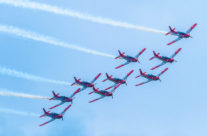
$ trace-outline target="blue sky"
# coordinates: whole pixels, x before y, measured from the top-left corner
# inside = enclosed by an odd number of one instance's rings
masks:
[[[140,64],[132,64],[115,71],[114,67],[124,62],[122,61],[100,56],[96,56],[73,50],[57,47],[44,43],[26,39],[13,35],[0,32],[0,65],[41,76],[64,81],[73,82],[73,76],[77,76],[89,81],[100,72],[103,74],[97,82],[97,87],[104,88],[112,84],[109,82],[101,83],[101,80],[105,78],[105,72],[122,77],[133,68],[136,71],[128,78],[128,86],[123,86],[117,89],[113,99],[107,98],[88,105],[88,101],[99,96],[95,95],[88,96],[89,89],[77,95],[72,107],[65,115],[64,121],[58,120],[43,127],[37,127],[43,122],[48,120],[48,118],[41,119],[38,117],[22,116],[11,114],[1,113],[0,122],[0,135],[35,136],[49,135],[51,136],[69,134],[76,136],[120,136],[129,135],[133,136],[137,135],[148,136],[206,136],[207,119],[206,98],[207,94],[205,85],[207,64],[205,58],[207,58],[205,41],[206,33],[206,2],[202,0],[194,1],[193,0],[185,1],[174,0],[174,1],[153,0],[145,1],[130,0],[126,1],[114,0],[95,1],[97,0],[73,0],[69,1],[63,0],[45,0],[44,3],[85,13],[148,27],[167,31],[170,24],[178,30],[185,31],[197,21],[198,25],[192,32],[193,38],[180,41],[169,47],[165,45],[176,37],[154,33],[103,25],[70,17],[63,16],[36,10],[32,10],[14,7],[0,4],[0,24],[11,25],[28,30],[51,36],[71,44],[79,45],[83,47],[111,54],[116,56],[118,49],[122,50],[131,55],[136,55],[142,48],[146,47],[147,49],[140,58]],[[38,82],[0,75],[0,88],[6,88],[10,90],[44,96],[51,96],[51,91],[54,90],[64,95],[69,95],[78,88],[74,87]],[[36,100],[8,97],[0,97],[0,107],[21,111],[32,112],[42,114],[42,107],[48,108],[58,102],[43,100]],[[176,57],[177,63],[170,65],[166,65],[154,71],[148,70],[153,66],[161,62],[158,60],[149,61],[153,50],[167,56],[171,54],[181,46],[182,50]],[[162,82],[153,82],[136,88],[134,85],[146,80],[142,78],[136,79],[134,77],[139,74],[137,69],[142,68],[144,71],[155,74],[167,67],[170,69],[161,77]],[[53,110],[60,113],[66,105]]]

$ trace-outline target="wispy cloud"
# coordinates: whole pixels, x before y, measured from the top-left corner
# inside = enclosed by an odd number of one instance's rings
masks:
[[[66,85],[71,85],[71,83],[64,81],[55,80],[42,77],[30,74],[23,72],[18,71],[13,69],[11,69],[4,67],[0,66],[0,74],[3,75],[14,76],[12,77],[22,78],[28,80],[43,82],[51,83],[55,84]]]
[[[61,15],[70,16],[76,18],[93,22],[101,24],[104,24],[112,26],[120,27],[129,29],[133,29],[138,30],[152,32],[157,33],[164,34],[167,32],[159,30],[146,27],[135,25],[129,23],[117,21],[111,19],[100,17],[93,16],[88,14],[78,12],[67,9],[63,9],[58,7],[45,4],[36,2],[21,0],[0,0],[0,4],[6,4],[11,5],[17,7],[26,8],[31,9],[44,11],[52,13]]]
[[[4,96],[17,97],[23,98],[36,99],[50,99],[48,97],[40,96],[29,94],[15,92],[5,89],[1,89],[0,87],[0,96]]]
[[[4,33],[14,34],[14,35],[29,39],[46,43],[56,46],[66,48],[72,49],[83,52],[91,54],[96,55],[107,57],[114,58],[115,56],[101,52],[90,49],[86,49],[86,48],[75,45],[73,45],[66,43],[62,41],[57,40],[54,38],[47,36],[43,35],[33,32],[21,29],[16,27],[4,25],[0,25],[0,32],[6,32]]]

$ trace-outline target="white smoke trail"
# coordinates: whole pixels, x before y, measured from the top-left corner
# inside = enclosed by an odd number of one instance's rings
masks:
[[[63,9],[58,7],[45,4],[36,2],[21,0],[0,0],[0,4],[6,4],[11,5],[17,7],[26,8],[31,9],[40,10],[53,13],[56,14],[62,15],[69,16],[85,20],[98,23],[100,24],[104,24],[114,26],[121,27],[125,28],[138,30],[151,32],[163,34],[167,34],[165,33],[167,32],[159,30],[145,27],[131,24],[125,22],[113,21],[115,20],[100,17],[96,17],[91,15],[81,13],[66,9]]]
[[[30,80],[42,82],[52,83],[57,84],[66,85],[70,85],[72,84],[64,81],[60,81],[46,78],[37,76],[30,74],[14,70],[15,69],[11,69],[4,67],[0,66],[0,74],[5,75],[16,77],[25,79]]]
[[[36,116],[36,117],[41,115],[39,114],[38,114],[30,112],[26,112],[20,111],[9,109],[4,108],[0,108],[0,112],[12,114],[26,116]]]
[[[0,30],[1,32],[5,32],[7,33],[16,35],[24,38],[31,39],[37,41],[39,41],[50,44],[52,45],[61,47],[66,48],[72,49],[83,52],[96,55],[107,57],[114,58],[115,56],[108,54],[100,52],[94,50],[88,49],[74,45],[69,44],[55,39],[55,38],[50,37],[42,35],[37,33],[24,30],[16,27],[3,25],[0,25]]]
[[[0,96],[4,96],[19,97],[23,98],[36,99],[48,99],[50,98],[46,97],[34,95],[22,93],[13,92],[9,90],[5,89],[0,89]]]

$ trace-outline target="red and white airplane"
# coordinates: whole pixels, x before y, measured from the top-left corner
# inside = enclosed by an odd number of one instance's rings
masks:
[[[51,109],[55,108],[67,102],[71,102],[72,104],[73,100],[73,98],[79,91],[80,93],[80,88],[79,88],[72,94],[70,94],[72,95],[68,97],[64,96],[59,96],[59,93],[56,94],[53,90],[52,92],[54,96],[48,100],[57,100],[62,101],[60,103],[50,108]]]
[[[75,81],[72,85],[71,83],[71,86],[75,85],[84,87],[79,91],[82,91],[86,89],[86,88],[90,88],[94,86],[94,82],[101,76],[101,73],[99,73],[91,82],[81,81],[80,82],[81,79],[80,78],[78,79],[75,77],[74,76]]]
[[[115,69],[117,69],[126,65],[132,62],[139,62],[140,63],[138,59],[138,58],[146,49],[145,47],[143,50],[138,53],[135,57],[132,57],[124,54],[126,53],[124,51],[122,54],[120,50],[118,50],[119,54],[120,55],[115,58],[116,59],[123,59],[127,61],[125,63],[121,65],[116,67]]]
[[[129,76],[135,71],[133,70],[131,70],[123,79],[117,78],[112,77],[112,75],[109,76],[106,72],[106,77],[108,77],[104,80],[102,81],[104,82],[108,80],[114,82],[114,85],[111,86],[105,89],[105,91],[112,88],[113,86],[114,88],[114,89],[119,87],[119,86],[123,84],[127,85],[126,81]]]
[[[100,97],[90,101],[88,102],[91,103],[106,97],[112,97],[113,99],[113,94],[117,87],[116,87],[110,91],[109,92],[104,90],[99,90],[99,88],[95,89],[97,88],[93,87],[93,91],[88,94],[90,94],[95,93],[101,95]]]
[[[197,23],[194,24],[194,25],[189,28],[191,29],[189,29],[185,32],[183,32],[175,31],[175,28],[172,28],[169,26],[170,31],[167,33],[165,34],[167,35],[171,34],[172,35],[179,37],[178,38],[171,42],[166,45],[170,45],[184,38],[190,38],[188,37],[192,38],[190,34],[191,31],[196,27]]]
[[[43,107],[44,114],[40,116],[41,117],[39,118],[44,117],[46,116],[51,118],[52,119],[38,126],[42,126],[51,122],[55,120],[56,119],[62,119],[63,121],[63,116],[67,110],[72,106],[70,105],[68,106],[63,110],[64,111],[59,114],[55,113],[50,113],[50,111],[46,111]]]
[[[147,74],[145,73],[147,72],[142,72],[141,68],[140,70],[139,68],[140,72],[140,75],[138,76],[136,76],[136,78],[140,77],[140,76],[145,78],[149,80],[146,81],[135,85],[137,86],[142,85],[149,82],[154,81],[160,80],[161,81],[159,77],[165,72],[169,69],[167,68],[165,68],[161,73],[157,75]]]
[[[179,48],[176,52],[169,57],[163,56],[159,56],[160,53],[155,53],[157,52],[153,51],[154,56],[149,59],[152,60],[155,58],[156,58],[162,61],[162,63],[150,69],[153,70],[161,66],[166,64],[167,63],[172,63],[177,61],[173,58],[180,52],[180,50],[183,48]]]

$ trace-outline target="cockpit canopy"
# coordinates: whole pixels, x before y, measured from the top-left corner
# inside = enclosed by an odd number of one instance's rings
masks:
[[[92,84],[91,83],[87,82],[82,82],[82,83],[90,85],[88,84]]]
[[[67,99],[69,98],[65,96],[61,96],[62,99]]]
[[[156,77],[156,76],[151,74],[147,74],[148,77]]]
[[[122,81],[122,80],[118,78],[114,78],[114,80],[118,81]]]
[[[178,34],[185,35],[187,34],[183,32],[178,32]]]
[[[129,56],[125,56],[129,59],[134,59],[134,57]]]
[[[109,93],[106,91],[100,91],[103,93]]]
[[[169,57],[163,56],[161,57],[164,59],[171,59]]]

